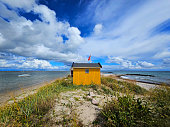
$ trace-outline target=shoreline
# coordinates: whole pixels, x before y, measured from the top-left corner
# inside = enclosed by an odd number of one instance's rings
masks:
[[[62,78],[67,77],[65,76],[62,77],[53,79],[53,80],[48,81],[37,84],[34,84],[30,86],[26,86],[19,89],[14,90],[4,93],[0,93],[0,106],[6,103],[13,103],[9,101],[13,100],[11,99],[14,98],[21,99],[29,95],[36,93],[36,90],[43,86],[47,85],[54,82],[55,81]],[[101,73],[101,76],[114,78],[116,80],[131,82],[135,82],[136,84],[137,85],[147,90],[157,88],[155,87],[159,87],[159,84],[154,84],[146,82],[142,82],[134,80],[121,78],[119,75],[111,74],[107,74]]]
[[[122,81],[131,82],[135,82],[136,84],[137,85],[147,90],[154,89],[160,86],[158,85],[160,84],[145,82],[139,81],[128,79],[121,78],[119,75],[111,74],[103,74],[102,72],[101,76],[108,77],[110,77],[115,78],[113,79],[120,81],[118,80]]]
[[[130,73],[118,74],[110,72],[108,73],[102,73],[100,74],[109,75],[113,75],[118,77],[119,78],[125,79],[134,80],[138,82],[152,84],[156,85],[160,85],[164,84],[165,85],[170,86],[170,79],[168,78],[164,78],[160,79],[160,77],[158,77],[153,74],[149,74],[135,73]],[[149,80],[146,79],[148,78],[141,80],[132,79],[126,76],[138,76],[153,77],[151,78],[156,77],[154,78],[159,80],[155,80],[153,79],[149,81]],[[167,72],[169,72],[168,70]]]
[[[19,89],[12,90],[5,93],[0,93],[0,106],[8,103],[12,103],[14,102],[10,100],[14,100],[11,98],[17,98],[17,100],[19,100],[29,95],[36,93],[39,88],[52,83],[59,79],[66,77],[66,76],[63,77],[55,78],[55,79],[40,83],[31,85],[32,86],[26,86]]]

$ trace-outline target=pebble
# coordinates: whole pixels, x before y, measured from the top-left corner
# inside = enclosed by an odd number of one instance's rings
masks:
[[[89,92],[89,94],[92,98],[93,97],[96,95],[92,92]]]
[[[87,96],[88,99],[92,99],[92,96]]]
[[[99,101],[93,98],[92,100],[92,104],[97,105],[99,105]]]

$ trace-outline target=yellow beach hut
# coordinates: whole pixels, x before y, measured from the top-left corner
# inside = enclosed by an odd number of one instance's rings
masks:
[[[73,78],[73,84],[78,85],[85,85],[96,84],[100,85],[101,84],[100,69],[101,68],[102,68],[101,64],[99,63],[74,63],[73,61],[71,69],[71,75]]]

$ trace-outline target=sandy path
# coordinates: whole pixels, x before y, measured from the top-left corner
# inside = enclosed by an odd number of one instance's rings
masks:
[[[88,91],[84,91],[80,89],[80,90],[64,92],[65,93],[60,93],[59,97],[56,99],[56,103],[53,109],[49,112],[51,121],[50,122],[50,126],[56,127],[61,126],[63,126],[63,121],[65,121],[71,119],[72,121],[67,123],[69,127],[70,126],[73,126],[74,121],[76,118],[76,122],[81,122],[83,126],[87,126],[88,127],[93,126],[93,122],[96,118],[101,109],[101,108],[106,101],[112,99],[110,98],[114,98],[112,96],[108,96],[104,94],[102,95],[97,94],[96,91],[95,91],[91,89]],[[94,96],[89,96],[89,91],[94,91],[91,93],[94,93]],[[92,100],[96,100],[98,103],[97,105],[92,103]]]

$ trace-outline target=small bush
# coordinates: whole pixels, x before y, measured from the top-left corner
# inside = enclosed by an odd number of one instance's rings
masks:
[[[161,88],[154,89],[150,94],[149,100],[150,100],[152,105],[154,108],[154,125],[159,126],[169,127],[170,125],[170,87],[166,86],[162,86]]]
[[[115,100],[109,103],[105,106],[104,105],[103,109],[96,120],[96,124],[100,124],[104,126],[118,126],[122,127],[137,126],[148,126],[150,125],[151,115],[150,109],[146,101],[144,101],[141,99],[136,99],[130,96],[125,96],[121,97],[118,97],[118,100]]]
[[[101,87],[101,88],[105,94],[109,94],[107,95],[114,93],[112,91],[104,86]]]

